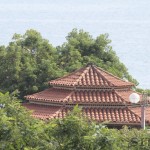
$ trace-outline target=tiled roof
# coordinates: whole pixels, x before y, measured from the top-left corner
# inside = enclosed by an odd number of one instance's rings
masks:
[[[138,93],[136,94],[140,95],[140,101],[142,99],[142,95],[141,94],[131,90],[125,90],[123,91],[116,91],[117,94],[121,97],[127,102],[131,102],[129,100],[129,96],[133,93]]]
[[[117,87],[118,85],[118,87],[123,86],[134,86],[134,84],[130,82],[126,81],[123,81],[125,80],[118,78],[120,77],[115,76],[110,73],[106,71],[101,68],[95,67],[100,74],[108,81],[112,84],[114,84],[112,85]]]
[[[52,102],[61,102],[65,101],[68,97],[69,95],[70,97],[71,91],[69,90],[56,89],[54,88],[50,88],[48,89],[47,89],[38,93],[37,93],[30,95],[25,96],[26,99],[31,100],[39,101]]]
[[[140,124],[140,117],[132,111],[126,107],[127,108],[84,108],[83,107],[82,112],[85,117],[88,117],[88,119],[97,121],[98,122],[106,122],[110,124],[115,124],[113,123],[120,124]],[[64,118],[68,113],[71,109],[72,108],[63,108],[59,107],[38,105],[34,104],[30,104],[24,104],[24,106],[28,108],[30,111],[30,109],[33,110],[33,114],[32,116],[36,118],[43,119],[60,118]]]
[[[87,71],[88,68],[81,68],[81,69],[74,71],[76,72],[70,73],[70,74],[60,78],[50,81],[49,84],[54,85],[61,85],[64,86],[62,85],[70,86],[74,86],[75,85],[77,81],[82,75],[83,74]]]
[[[69,111],[77,104],[83,107],[82,110],[83,114],[87,116],[89,119],[94,120],[101,122],[107,121],[111,124],[128,124],[132,125],[136,124],[140,125],[140,116],[141,116],[139,108],[134,109],[129,107],[131,104],[129,101],[129,95],[135,91],[129,90],[133,84],[129,82],[124,81],[107,72],[102,69],[92,65],[88,65],[88,66],[80,69],[68,75],[49,82],[53,87],[45,90],[41,92],[30,95],[24,96],[30,102],[27,104],[22,104],[28,109],[33,111],[32,115],[33,117],[42,119],[61,118],[65,117]],[[150,109],[147,109],[149,115],[150,117]],[[150,118],[146,117],[150,120]]]
[[[141,116],[141,107],[136,107],[132,106],[134,107],[130,107],[131,110],[139,116]],[[145,119],[150,122],[150,107],[145,107]]]
[[[140,124],[140,117],[129,109],[127,108],[83,108],[82,111],[84,116],[91,120],[94,120],[98,122],[104,122],[112,124]],[[67,115],[68,109],[64,109],[55,116],[53,117],[58,118],[62,118]]]
[[[140,123],[140,117],[127,108],[89,108],[91,109],[88,108],[84,109],[85,114],[87,115],[89,119],[95,120],[100,122],[109,121],[112,123],[121,124],[125,124]]]
[[[100,104],[100,105],[105,104],[112,105],[110,104],[114,104],[121,105],[119,104],[125,105],[126,101],[121,97],[114,91],[104,91],[94,90],[88,91],[90,90],[85,91],[81,90],[81,91],[78,90],[73,92],[72,93],[66,102],[68,103],[79,104],[89,104],[87,103],[96,104]]]
[[[107,72],[102,69],[92,65],[87,65],[89,66],[80,69],[68,75],[61,78],[59,78],[55,80],[50,81],[49,84],[53,85],[64,86],[69,86],[86,87],[97,87],[101,88],[108,87],[118,87],[131,86],[135,85],[133,83],[127,82]]]
[[[23,106],[27,108],[27,109],[32,111],[32,116],[35,118],[39,118],[43,120],[53,118],[53,116],[57,114],[57,112],[58,114],[60,110],[61,112],[61,107],[50,106],[42,105],[28,103],[24,103]]]
[[[74,91],[62,89],[49,88],[49,89],[43,91],[38,93],[32,94],[34,95],[29,95],[24,98],[28,99],[30,101],[49,102],[56,102],[58,103],[63,102],[61,103],[65,102],[68,104],[92,104],[90,103],[97,104],[105,104],[112,105],[110,104],[121,105],[126,105],[124,104],[128,103],[128,98],[127,96],[122,97],[121,93],[126,93],[126,95],[130,95],[130,91],[126,92],[106,91],[100,90],[74,90]]]

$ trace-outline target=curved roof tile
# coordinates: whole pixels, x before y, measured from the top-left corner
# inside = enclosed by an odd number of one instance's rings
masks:
[[[67,99],[71,92],[70,90],[65,90],[52,88],[48,88],[50,89],[47,89],[43,91],[30,95],[25,96],[26,99],[30,101],[34,100],[35,101],[50,102],[63,102]]]
[[[73,105],[80,104],[105,104],[109,105],[113,104],[118,105],[124,105],[129,103],[128,98],[129,94],[130,96],[131,91],[125,92],[118,92],[110,90],[111,91],[95,90],[66,90],[53,88],[49,88],[41,92],[30,95],[27,95],[25,98],[30,101],[36,101],[48,103],[51,102],[51,103],[55,102],[58,103],[75,104]],[[126,94],[123,94],[124,93]]]
[[[83,116],[87,117],[88,119],[93,120],[100,122],[106,122],[109,124],[115,123],[120,124],[139,124],[140,122],[140,117],[132,111],[126,107],[127,108],[83,108],[82,111]],[[71,109],[63,107],[50,106],[46,106],[34,104],[31,104],[27,103],[29,104],[24,104],[25,107],[33,111],[32,116],[36,118],[42,119],[42,120],[54,118],[64,118],[68,113]]]
[[[123,80],[105,71],[104,70],[93,65],[89,65],[87,66],[82,68],[66,76],[59,78],[55,80],[50,81],[49,84],[53,85],[64,86],[87,87],[100,87],[98,88],[105,87],[112,87],[133,86],[134,84]]]

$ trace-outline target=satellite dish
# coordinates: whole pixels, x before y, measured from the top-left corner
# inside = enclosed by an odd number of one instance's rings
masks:
[[[132,93],[129,97],[130,102],[133,103],[138,103],[140,100],[140,96],[136,93]]]

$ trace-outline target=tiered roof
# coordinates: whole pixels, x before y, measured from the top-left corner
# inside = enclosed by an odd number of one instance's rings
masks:
[[[53,118],[53,116],[57,116],[56,115],[61,109],[61,107],[55,106],[51,107],[46,105],[42,105],[30,103],[27,103],[22,105],[28,109],[33,111],[32,114],[33,117],[42,119],[43,120]]]
[[[105,121],[113,123],[122,124],[130,124],[134,123],[136,124],[140,123],[140,117],[132,111],[126,107],[122,108],[102,107],[104,108],[100,107],[101,108],[96,107],[91,108],[93,107],[87,107],[86,109],[84,106],[82,112],[85,117],[86,115],[89,119],[94,120],[99,122],[103,122]],[[67,114],[71,109],[71,108],[62,107],[58,107],[54,106],[53,107],[44,105],[32,104],[24,104],[25,107],[29,109],[34,110],[32,116],[33,114],[33,117],[42,119],[42,120],[54,118],[62,118],[66,116]]]
[[[129,102],[122,98],[120,94],[120,92],[117,92],[113,90],[107,91],[109,90],[104,91],[98,90],[73,90],[75,91],[70,90],[66,90],[53,88],[49,88],[41,92],[33,94],[33,95],[26,96],[26,100],[27,99],[30,101],[45,102],[49,103],[51,102],[57,103],[74,104],[97,104],[102,105],[100,104],[117,105],[124,105],[128,103],[130,103]]]
[[[134,84],[130,82],[127,82],[105,71],[104,70],[93,65],[89,65],[76,71],[68,75],[61,78],[59,78],[55,80],[50,81],[49,84],[54,85],[61,86],[65,86],[82,87],[97,87],[99,88],[121,87],[133,86]]]
[[[26,96],[26,100],[27,99],[30,101],[38,101],[51,103],[50,102],[60,103],[66,101],[69,96],[71,93],[71,91],[70,90],[66,90],[53,88],[48,88],[50,89],[47,89],[41,92]]]
[[[70,74],[65,76],[49,82],[52,87],[45,90],[41,92],[26,96],[25,98],[30,102],[24,106],[33,111],[33,115],[34,117],[42,119],[61,118],[65,117],[70,110],[77,104],[82,107],[82,113],[90,119],[100,122],[106,121],[110,124],[114,125],[115,124],[123,125],[124,124],[136,125],[140,125],[140,119],[141,121],[139,110],[134,111],[134,109],[130,109],[129,95],[134,92],[130,89],[134,84],[130,82],[125,81],[107,72],[102,69],[91,64],[78,70]]]

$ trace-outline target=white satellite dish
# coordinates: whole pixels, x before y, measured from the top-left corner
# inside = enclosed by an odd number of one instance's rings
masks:
[[[131,95],[130,93],[129,99],[131,103],[138,103],[140,100],[140,96],[136,93],[132,93]]]

